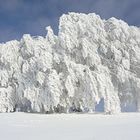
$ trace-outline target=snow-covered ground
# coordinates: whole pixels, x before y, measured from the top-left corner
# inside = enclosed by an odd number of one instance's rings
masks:
[[[114,115],[92,114],[55,114],[47,115],[23,113],[2,113],[4,114],[0,114],[0,139],[3,140],[140,140],[140,113],[123,113],[118,115]]]

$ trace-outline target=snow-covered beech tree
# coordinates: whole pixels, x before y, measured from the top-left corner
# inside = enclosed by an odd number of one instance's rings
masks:
[[[46,37],[33,37],[27,34],[23,36],[20,41],[11,41],[4,44],[0,44],[0,112],[12,112],[16,110],[20,111],[31,112],[51,113],[56,112],[65,112],[65,113],[78,111],[83,112],[93,112],[98,111],[97,107],[98,105],[102,106],[105,113],[117,113],[123,111],[140,111],[140,28],[131,26],[121,20],[111,18],[107,20],[103,20],[97,15],[93,13],[89,14],[70,13],[66,15],[63,15],[60,19],[58,36],[54,35],[53,31],[50,26],[46,28],[48,32]]]

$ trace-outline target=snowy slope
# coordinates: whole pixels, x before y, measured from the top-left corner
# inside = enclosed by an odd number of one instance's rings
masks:
[[[11,41],[4,44],[0,44],[0,112],[12,112],[17,110],[19,111],[48,113],[59,112],[92,112],[101,110],[107,113],[117,113],[121,111],[140,111],[140,28],[129,26],[123,21],[112,18],[107,20],[103,20],[97,15],[93,13],[91,14],[86,14],[70,13],[66,15],[63,15],[60,19],[58,36],[54,35],[53,31],[51,27],[47,27],[48,32],[46,37],[32,37],[29,35],[24,35],[20,41]]]
[[[0,114],[0,139],[5,140],[139,140],[140,138],[140,114],[138,113],[134,113],[114,115],[84,114],[64,114],[42,115],[38,114],[16,113],[11,113],[7,114],[3,113],[4,114]]]

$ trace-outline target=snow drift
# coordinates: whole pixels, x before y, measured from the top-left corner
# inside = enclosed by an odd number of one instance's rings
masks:
[[[53,31],[51,27],[47,27],[48,32],[46,37],[32,37],[26,33],[20,41],[11,41],[4,44],[0,44],[0,112],[12,112],[17,110],[19,111],[48,113],[59,112],[84,112],[99,111],[101,107],[103,112],[110,113],[117,113],[121,111],[140,111],[140,29],[129,25],[121,20],[111,18],[107,20],[103,20],[97,15],[93,13],[91,14],[86,14],[70,13],[67,15],[63,15],[60,19],[58,36],[54,35]]]

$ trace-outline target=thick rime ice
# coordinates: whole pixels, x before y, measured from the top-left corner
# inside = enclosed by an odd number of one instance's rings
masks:
[[[87,14],[70,13],[67,15],[63,15],[60,19],[59,31],[58,36],[55,36],[51,27],[47,27],[48,32],[46,37],[32,37],[29,35],[24,35],[21,41],[11,41],[4,44],[0,44],[0,112],[12,112],[17,110],[19,111],[48,113],[59,112],[91,112],[98,111],[97,106],[102,106],[104,113],[117,113],[121,111],[140,111],[140,28],[129,26],[123,21],[112,18],[103,21],[97,14]]]

